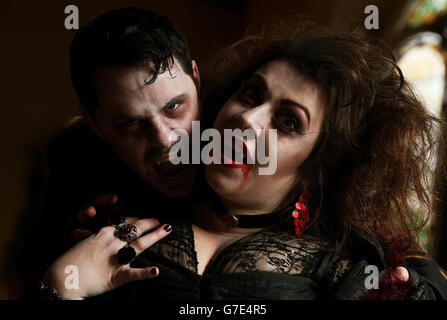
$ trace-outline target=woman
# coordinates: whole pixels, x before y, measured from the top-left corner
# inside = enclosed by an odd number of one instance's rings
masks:
[[[214,128],[223,134],[224,129],[263,130],[267,136],[266,152],[278,164],[273,175],[258,174],[265,165],[231,160],[226,164],[213,164],[205,167],[205,178],[211,190],[197,208],[178,208],[193,214],[193,223],[178,221],[172,227],[151,219],[126,219],[127,225],[105,227],[96,234],[79,243],[57,260],[46,273],[44,284],[55,289],[63,299],[82,299],[107,293],[110,298],[129,298],[190,299],[198,298],[219,299],[263,298],[272,299],[369,299],[435,298],[432,289],[409,268],[411,281],[393,280],[392,269],[405,263],[404,253],[415,246],[418,233],[425,222],[412,207],[415,199],[431,213],[430,198],[425,181],[429,168],[425,165],[435,146],[433,127],[438,123],[413,95],[390,54],[382,46],[369,40],[361,33],[347,33],[307,25],[292,30],[284,30],[274,37],[257,37],[238,43],[217,60],[224,67],[214,75],[218,80],[210,91],[209,106],[221,106],[216,118],[213,108],[208,107],[209,117],[214,120]],[[79,270],[79,285],[66,287],[65,267],[74,264]],[[367,285],[370,265],[380,273],[379,290],[374,291],[374,281]],[[254,141],[243,141],[245,159],[255,158]],[[157,230],[136,238],[135,231],[141,234],[156,228]],[[276,142],[268,139],[276,133]],[[225,152],[225,157],[232,157],[232,153]]]

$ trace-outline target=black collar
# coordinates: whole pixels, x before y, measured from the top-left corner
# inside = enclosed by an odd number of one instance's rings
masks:
[[[217,195],[213,194],[211,203],[213,210],[223,223],[227,230],[231,230],[237,227],[240,228],[262,228],[266,227],[271,226],[277,223],[278,215],[276,211],[272,213],[267,214],[253,215],[236,215],[230,214],[222,203],[218,198]]]

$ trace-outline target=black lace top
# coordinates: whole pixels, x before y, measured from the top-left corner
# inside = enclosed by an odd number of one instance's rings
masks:
[[[110,293],[112,299],[117,293],[120,298],[138,299],[204,299],[316,299],[320,298],[341,299],[356,298],[368,290],[364,288],[364,269],[367,264],[376,263],[383,270],[379,253],[376,257],[366,250],[361,258],[355,259],[344,250],[325,250],[322,246],[331,245],[318,240],[300,239],[292,232],[285,231],[278,227],[269,228],[246,236],[227,246],[208,266],[203,275],[197,273],[197,255],[194,245],[194,237],[191,224],[186,222],[174,223],[172,233],[141,254],[132,264],[133,267],[158,266],[160,275],[154,279],[132,283]],[[356,290],[346,293],[346,281],[359,283]],[[361,277],[351,280],[353,272]],[[370,247],[370,251],[376,250]],[[369,259],[363,259],[369,255]]]

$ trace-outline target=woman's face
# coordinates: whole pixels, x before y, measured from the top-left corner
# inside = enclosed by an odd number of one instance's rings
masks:
[[[298,169],[303,162],[310,154],[319,135],[323,117],[323,107],[320,99],[319,88],[311,81],[298,72],[291,63],[283,60],[273,60],[264,65],[252,75],[226,103],[218,114],[214,126],[221,133],[222,141],[224,136],[224,129],[249,129],[256,134],[256,139],[244,139],[247,158],[256,159],[256,148],[265,147],[265,153],[269,159],[269,164],[261,164],[257,160],[252,164],[244,164],[233,160],[232,164],[213,164],[206,167],[206,178],[210,186],[214,189],[228,209],[235,213],[264,213],[273,211],[281,205],[291,190],[299,181]],[[276,162],[276,170],[269,174],[259,174],[264,168]],[[259,144],[261,131],[265,133],[265,144]],[[271,129],[276,129],[276,142],[274,133]],[[232,158],[231,151],[225,155]]]

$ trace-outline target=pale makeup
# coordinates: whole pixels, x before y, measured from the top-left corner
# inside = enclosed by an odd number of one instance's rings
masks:
[[[191,192],[196,174],[196,167],[191,165],[181,167],[175,167],[168,162],[169,150],[173,143],[170,133],[175,129],[182,129],[190,133],[192,121],[199,120],[199,107],[197,89],[200,82],[199,74],[194,61],[192,62],[194,74],[193,78],[184,72],[176,60],[168,70],[158,75],[154,83],[147,83],[153,77],[150,71],[152,66],[148,61],[132,66],[104,67],[96,69],[94,75],[94,84],[97,94],[98,106],[93,126],[95,131],[104,138],[121,160],[137,173],[137,175],[161,193],[175,199],[184,197]]]
[[[276,172],[272,175],[259,175],[257,170],[259,165],[255,163],[248,174],[240,168],[215,164],[207,166],[205,172],[208,183],[216,192],[229,211],[235,214],[259,214],[271,212],[278,208],[286,199],[291,190],[299,181],[298,169],[311,152],[320,134],[323,117],[323,107],[318,86],[312,81],[299,72],[290,62],[283,60],[273,60],[257,70],[225,104],[217,116],[214,126],[219,131],[226,129],[263,129],[267,132],[271,129],[277,129],[276,155],[268,155],[276,157],[277,165]],[[249,153],[254,154],[253,143],[246,140],[246,145]],[[272,148],[267,145],[267,150]]]

